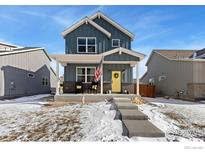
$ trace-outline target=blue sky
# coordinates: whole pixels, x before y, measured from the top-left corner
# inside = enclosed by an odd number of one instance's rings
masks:
[[[30,46],[45,47],[49,53],[64,53],[64,40],[61,35],[61,32],[74,23],[84,17],[92,14],[99,10],[100,10],[126,28],[130,31],[135,34],[135,39],[132,43],[132,48],[137,51],[145,54],[148,56],[140,63],[140,75],[142,75],[146,70],[145,64],[150,53],[154,49],[200,49],[205,47],[205,22],[204,18],[205,10],[205,6],[0,6],[0,41],[16,44],[22,46]]]

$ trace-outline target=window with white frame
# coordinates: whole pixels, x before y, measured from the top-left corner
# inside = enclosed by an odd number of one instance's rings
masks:
[[[120,39],[112,39],[112,47],[120,47]]]
[[[95,68],[96,67],[77,67],[76,70],[76,81],[81,82],[86,82],[84,83],[91,82],[94,80]]]
[[[96,51],[96,37],[78,37],[77,40],[77,49],[78,53],[95,53]]]

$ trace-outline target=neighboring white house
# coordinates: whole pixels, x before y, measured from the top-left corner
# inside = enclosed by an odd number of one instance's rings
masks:
[[[50,66],[51,59],[43,48],[35,47],[21,47],[14,45],[4,43],[0,43],[0,97],[13,97],[29,95],[46,93],[50,93],[55,86],[55,79],[56,81],[55,73]]]

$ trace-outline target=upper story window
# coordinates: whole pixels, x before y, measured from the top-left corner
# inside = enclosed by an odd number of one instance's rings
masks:
[[[112,47],[120,47],[120,39],[112,39]]]
[[[96,51],[96,37],[78,37],[77,40],[77,52],[80,53],[95,53]]]

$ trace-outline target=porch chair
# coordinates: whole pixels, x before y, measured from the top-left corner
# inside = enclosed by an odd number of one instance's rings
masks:
[[[81,82],[76,82],[75,85],[75,93],[83,93],[83,83]]]
[[[90,86],[89,89],[90,92],[92,93],[93,92],[97,93],[98,83],[98,82],[93,81]]]

